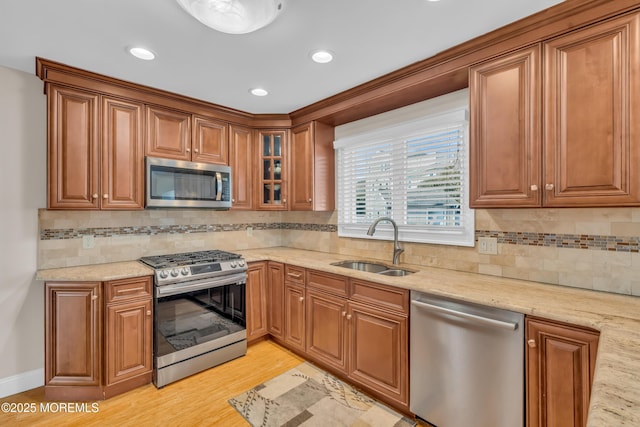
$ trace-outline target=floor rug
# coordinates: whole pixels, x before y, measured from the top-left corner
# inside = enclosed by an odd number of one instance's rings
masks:
[[[364,395],[354,388],[306,362],[293,369],[229,400],[229,402],[253,427],[288,426],[314,426],[329,427],[340,426],[363,427],[401,427],[416,426],[415,422]]]

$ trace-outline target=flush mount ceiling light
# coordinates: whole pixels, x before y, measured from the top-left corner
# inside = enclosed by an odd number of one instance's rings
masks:
[[[217,31],[232,34],[243,34],[252,32],[264,27],[274,21],[283,9],[284,0],[176,0],[182,7],[186,11],[202,23]]]
[[[318,50],[311,53],[311,57],[314,62],[319,63],[327,63],[332,61],[333,59],[333,55],[330,51],[324,50]]]
[[[145,60],[152,60],[155,58],[155,54],[151,51],[145,48],[139,47],[131,47],[127,49],[129,53],[137,58]]]

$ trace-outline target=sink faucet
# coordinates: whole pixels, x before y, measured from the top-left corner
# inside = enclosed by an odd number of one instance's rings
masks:
[[[398,264],[400,254],[405,250],[400,247],[398,240],[398,228],[396,222],[392,219],[388,217],[380,217],[373,222],[370,226],[366,234],[373,237],[377,224],[382,221],[387,221],[391,223],[393,227],[394,231],[394,243],[393,264],[396,265]]]

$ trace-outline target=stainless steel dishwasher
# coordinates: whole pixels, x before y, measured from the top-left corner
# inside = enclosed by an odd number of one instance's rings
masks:
[[[519,313],[411,291],[410,348],[410,410],[420,418],[437,427],[515,427],[524,425],[524,316]]]

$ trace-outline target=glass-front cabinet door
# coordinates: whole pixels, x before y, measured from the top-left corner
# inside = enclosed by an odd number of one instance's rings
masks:
[[[287,210],[286,188],[287,168],[287,162],[286,158],[287,148],[287,131],[283,130],[281,131],[258,131],[259,151],[258,170],[259,181],[257,186],[259,199],[257,204],[258,209],[273,210]]]

